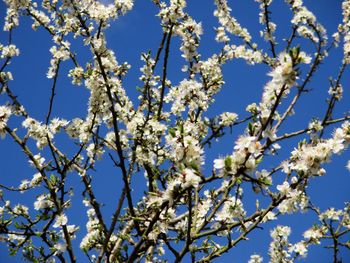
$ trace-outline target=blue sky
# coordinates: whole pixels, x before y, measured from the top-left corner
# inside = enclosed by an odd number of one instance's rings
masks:
[[[31,31],[29,18],[23,18],[20,27],[14,31],[13,42],[20,48],[21,56],[15,58],[9,68],[12,72],[15,80],[9,84],[33,117],[43,121],[47,112],[51,83],[46,77],[50,56],[49,49],[53,42],[44,30],[40,29],[35,32]],[[139,81],[140,52],[155,51],[161,38],[161,30],[158,19],[155,15],[157,11],[150,1],[136,0],[135,6],[132,12],[112,23],[111,28],[107,30],[108,44],[115,52],[119,62],[129,61],[132,67],[124,83],[127,92],[136,104],[136,86],[141,85]],[[246,115],[244,109],[248,103],[259,102],[263,86],[268,80],[268,69],[265,65],[249,66],[243,61],[236,61],[224,66],[225,85],[221,93],[215,97],[216,101],[206,116],[211,117],[224,111],[237,112],[242,119]],[[340,65],[341,49],[332,52],[321,67],[310,85],[312,91],[304,96],[296,107],[296,115],[291,118],[287,125],[281,127],[282,131],[289,131],[304,128],[312,117],[322,117],[325,110],[329,76],[336,76]],[[350,155],[349,150],[341,156],[334,156],[332,163],[326,166],[328,175],[311,181],[309,191],[314,203],[324,209],[330,206],[341,208],[343,203],[349,200],[350,173],[344,169]],[[21,180],[31,177],[34,172],[29,166],[26,159],[17,146],[9,138],[0,141],[0,183],[19,185]],[[73,87],[68,78],[61,78],[58,83],[57,94],[53,115],[68,119],[85,116],[88,92],[84,87]],[[215,41],[213,28],[218,26],[216,19],[212,14],[214,9],[213,1],[190,0],[188,6],[188,11],[196,21],[202,21],[204,32],[199,50],[205,58],[221,48]],[[97,176],[94,186],[98,199],[106,204],[103,211],[108,215],[114,207],[121,184],[109,162],[103,162],[96,166]],[[260,233],[253,233],[249,242],[242,243],[215,262],[246,262],[250,254],[256,252],[262,254],[267,263],[267,248],[270,241],[268,226]],[[258,4],[251,0],[228,1],[233,9],[232,13],[242,25],[248,29],[259,46],[267,48],[267,44],[261,41],[259,34],[261,27],[258,22]],[[329,36],[334,32],[341,21],[341,1],[336,0],[303,1],[326,28]],[[291,14],[282,0],[276,0],[272,6],[272,20],[278,24],[277,33],[279,45],[278,52],[283,51],[283,38],[289,36]],[[78,201],[82,190],[78,176],[68,178],[77,191],[73,200],[73,208],[68,214],[71,223],[82,226],[75,243],[77,247],[85,231],[85,211]],[[297,241],[302,238],[301,234],[317,220],[314,216],[308,214],[282,217],[278,224],[290,225],[293,230],[291,241]],[[206,153],[206,162],[209,166],[217,156],[231,153],[234,141],[244,127],[235,129]],[[170,56],[169,78],[176,84],[185,77],[180,68],[184,63],[179,51],[179,38],[173,40]],[[350,77],[347,71],[343,79],[344,95],[343,101],[335,108],[335,116],[340,117],[350,106]],[[327,250],[311,247],[308,259],[303,262],[320,263],[331,262],[331,254]],[[31,192],[18,197],[10,192],[5,194],[14,204],[18,202],[25,203],[38,194]],[[0,242],[0,263],[11,262],[22,262],[17,258],[7,258],[5,245]],[[287,141],[283,146],[285,150],[280,157],[287,157],[299,138]],[[75,148],[63,136],[57,139],[66,152],[74,152]],[[133,181],[134,191],[141,196],[144,182],[141,176]],[[81,49],[81,41],[72,45],[87,61],[90,57],[87,52]],[[2,28],[5,11],[4,2],[0,2],[0,17]],[[67,73],[72,64],[64,63],[62,73]],[[342,259],[350,262],[350,253],[341,253]],[[6,34],[0,31],[0,42],[5,42]],[[86,262],[85,258],[78,254],[78,262]],[[14,119],[9,125],[19,124]],[[0,105],[5,101],[0,97]],[[27,204],[32,208],[32,202]]]

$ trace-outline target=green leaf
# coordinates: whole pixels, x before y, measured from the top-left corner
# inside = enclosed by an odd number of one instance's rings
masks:
[[[224,161],[225,168],[227,171],[231,171],[232,161],[232,160],[231,156],[227,156]]]
[[[261,178],[261,180],[260,180],[264,185],[271,186],[272,184],[271,180],[268,178]]]
[[[190,163],[190,167],[194,170],[198,172],[199,171],[199,167],[196,163],[192,162]]]
[[[169,130],[169,134],[173,137],[177,136],[176,135],[176,129],[174,128],[170,128]]]
[[[255,129],[254,125],[250,122],[249,121],[248,127],[250,135],[253,135],[254,133]]]
[[[93,73],[93,69],[88,69],[86,73],[87,76],[91,76]]]
[[[256,162],[255,160],[256,164],[260,164],[263,160],[263,156],[259,157],[257,160],[256,158]]]

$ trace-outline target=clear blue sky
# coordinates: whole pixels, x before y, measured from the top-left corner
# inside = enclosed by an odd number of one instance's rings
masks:
[[[47,33],[41,29],[35,32],[31,31],[29,19],[23,18],[20,27],[14,31],[13,42],[19,47],[21,54],[18,58],[14,58],[10,68],[15,80],[9,85],[33,117],[43,121],[47,113],[51,82],[46,77],[50,56],[49,49],[52,43]],[[136,104],[136,86],[142,84],[138,81],[140,64],[140,52],[155,51],[161,38],[161,30],[158,19],[155,15],[157,11],[150,1],[136,0],[134,10],[113,23],[108,32],[108,46],[114,49],[119,62],[127,61],[133,66],[124,83],[127,91]],[[243,61],[236,61],[224,66],[224,76],[226,83],[221,93],[216,96],[216,102],[208,113],[209,118],[223,111],[237,112],[243,119],[245,106],[252,102],[259,102],[263,86],[268,80],[267,67],[263,65],[249,66]],[[341,51],[339,48],[328,57],[309,86],[313,89],[299,103],[296,108],[296,114],[287,125],[282,127],[282,131],[289,131],[304,128],[312,117],[323,116],[326,104],[325,100],[329,86],[327,78],[336,75],[340,64]],[[313,179],[308,190],[314,203],[324,209],[330,206],[341,208],[344,202],[349,200],[350,173],[343,168],[350,157],[349,150],[341,156],[335,156],[331,164],[326,166],[328,173],[325,177]],[[0,141],[0,183],[19,185],[21,180],[31,177],[34,172],[29,166],[26,159],[18,147],[9,138]],[[84,87],[73,87],[67,77],[58,81],[57,98],[54,107],[53,115],[68,119],[85,116],[88,94]],[[196,21],[202,21],[204,30],[200,50],[204,58],[219,50],[220,46],[215,43],[213,28],[219,25],[212,14],[214,9],[213,1],[191,0],[188,7],[189,12]],[[107,216],[114,207],[119,192],[121,188],[121,183],[109,162],[103,162],[97,166],[95,189],[99,200],[107,205],[104,210]],[[215,262],[246,262],[250,254],[256,252],[264,255],[264,262],[268,262],[267,249],[270,240],[268,228],[274,225],[270,224],[260,233],[252,233],[250,241],[243,243]],[[329,35],[334,32],[341,21],[341,0],[304,0],[305,4],[316,15],[327,30]],[[233,9],[233,14],[243,26],[248,28],[256,42],[263,48],[268,46],[259,39],[258,4],[251,0],[228,1]],[[81,225],[81,230],[74,244],[78,250],[79,243],[85,232],[85,210],[79,201],[81,189],[78,176],[72,175],[70,179],[76,191],[73,201],[73,209],[68,214],[71,224]],[[276,0],[272,7],[272,20],[278,24],[277,32],[278,42],[289,35],[291,15],[283,1]],[[316,221],[315,216],[307,215],[284,216],[278,223],[291,226],[293,230],[291,241],[297,241],[302,238],[301,234]],[[242,129],[238,128],[221,141],[215,144],[213,148],[206,153],[206,162],[209,167],[219,154],[224,155],[232,152],[233,142]],[[179,54],[179,42],[177,38],[172,44],[170,56],[169,78],[176,84],[186,76],[181,71],[182,59]],[[344,95],[342,103],[336,107],[335,116],[340,117],[350,106],[350,75],[348,70],[343,79]],[[332,262],[330,251],[311,247],[308,259],[303,262],[318,263]],[[20,196],[9,193],[5,194],[14,204],[18,202],[26,204],[32,208],[32,202],[27,203],[39,193],[31,192]],[[0,263],[21,262],[19,258],[9,258],[4,244],[0,242]],[[133,181],[134,191],[141,194],[145,182],[141,178]],[[65,142],[65,138],[57,138],[67,152],[73,152],[75,147]],[[81,50],[81,42],[72,45],[88,61],[87,51]],[[298,139],[292,139],[284,145],[285,149],[293,149]],[[5,5],[0,1],[1,28],[5,14]],[[344,262],[350,262],[350,253],[340,254]],[[0,31],[0,42],[5,44],[6,34]],[[69,62],[63,65],[63,74],[72,66]],[[85,257],[78,253],[78,262],[87,262]],[[287,157],[289,153],[285,151],[281,156]],[[16,125],[16,121],[11,121],[9,125]],[[283,43],[277,51],[282,51]],[[0,97],[0,105],[5,101]]]

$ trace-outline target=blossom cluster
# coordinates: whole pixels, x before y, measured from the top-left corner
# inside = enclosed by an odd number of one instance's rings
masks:
[[[297,26],[297,30],[298,34],[302,37],[307,38],[316,43],[321,42],[323,45],[326,44],[327,38],[326,31],[324,27],[318,22],[315,15],[304,5],[302,0],[286,0],[287,3],[290,4],[292,11],[293,9],[294,15],[292,19],[291,23]]]

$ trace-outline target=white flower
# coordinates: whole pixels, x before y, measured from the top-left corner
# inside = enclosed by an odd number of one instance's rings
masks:
[[[50,49],[50,53],[52,54],[54,59],[60,60],[64,60],[63,61],[68,59],[69,57],[69,50],[68,52],[64,46],[59,47],[59,49],[57,49],[57,46],[52,46]]]
[[[291,228],[287,226],[279,226],[281,225],[277,226],[272,232],[271,230],[271,237],[275,239],[278,239],[276,238],[280,237],[284,239],[288,238],[291,232]]]
[[[17,205],[13,208],[13,212],[18,215],[26,216],[30,215],[28,213],[29,209],[28,207],[21,205]]]
[[[76,237],[75,233],[79,230],[79,226],[71,225],[66,225],[67,230],[71,238],[71,239],[75,239]],[[64,235],[63,230],[60,230],[60,232],[63,238],[64,238]]]
[[[271,177],[269,172],[267,170],[263,169],[261,172],[259,171],[256,172],[256,178],[258,179],[266,185],[271,185],[272,183],[272,177]]]
[[[181,115],[181,112],[185,111],[187,106],[188,106],[190,113],[200,108],[205,111],[209,106],[210,100],[207,93],[203,90],[203,84],[202,84],[194,80],[188,80],[184,79],[186,80],[181,81],[179,85],[171,89],[165,98],[165,102],[172,102],[171,112],[176,115]]]
[[[277,187],[276,187],[278,191],[282,193],[282,194],[286,194],[290,191],[290,187],[289,183],[285,181],[282,185],[277,185]]]
[[[341,84],[338,85],[338,86],[334,88],[335,87],[330,87],[328,93],[328,94],[332,96],[337,100],[341,100],[341,99],[343,95],[343,89]]]
[[[279,55],[278,59],[280,64],[271,72],[268,75],[272,77],[272,83],[276,85],[281,87],[281,86],[285,85],[289,87],[293,86],[294,83],[297,77],[296,73],[293,68],[293,64],[292,59],[289,54],[283,52]]]
[[[299,255],[303,257],[306,257],[308,249],[307,251],[307,248],[305,242],[301,241],[302,242],[299,242],[293,245],[290,250],[293,251]]]
[[[49,130],[54,134],[58,132],[61,128],[65,127],[70,123],[66,120],[57,118],[53,118],[55,119],[52,119],[50,124],[49,126]]]
[[[229,112],[225,112],[220,115],[220,120],[219,125],[226,126],[228,126],[233,125],[236,120],[237,120],[238,116],[236,113]]]
[[[299,57],[297,58],[300,58],[302,62],[306,64],[310,64],[312,59],[311,57],[307,55],[304,51],[302,51],[299,53]]]
[[[225,31],[225,28],[221,26],[217,28],[216,29],[216,36],[215,40],[218,42],[228,42],[230,39],[227,35]]]
[[[39,154],[33,156],[35,160],[35,164],[31,159],[29,162],[31,165],[37,168],[41,168],[45,161],[45,158],[41,157],[41,156],[40,152]],[[36,167],[37,166],[39,167]]]
[[[311,242],[316,243],[314,244],[319,244],[320,242],[320,238],[322,238],[324,234],[323,234],[321,229],[317,227],[313,227],[304,232],[303,237]]]
[[[325,212],[319,215],[319,219],[322,220],[332,220],[336,221],[340,220],[340,216],[342,213],[342,211],[340,210],[334,210],[336,209],[332,207],[332,208],[327,209]]]
[[[262,222],[266,222],[274,220],[278,219],[277,218],[275,213],[271,211],[269,211],[264,217],[262,221]]]
[[[41,173],[38,173],[34,174],[34,175],[31,181],[30,180],[30,185],[32,186],[36,186],[40,184],[42,182],[43,178]]]
[[[225,160],[223,159],[215,159],[214,162],[214,169],[218,169],[219,170],[224,168],[225,166]]]
[[[290,255],[286,249],[290,245],[288,240],[289,234],[290,236],[291,231],[290,227],[286,226],[278,226],[272,230],[270,234],[273,239],[273,240],[270,244],[269,250],[270,260],[271,263],[279,263],[284,262],[282,263],[292,262],[287,259],[291,256]]]
[[[344,44],[343,48],[344,56],[344,61],[345,63],[350,64],[350,11],[349,13],[350,7],[350,2],[349,0],[345,0],[342,4],[343,16],[343,22],[345,30],[344,31],[346,32],[342,32],[345,34],[344,39]]]
[[[231,8],[228,5],[226,0],[224,1],[215,0],[215,4],[217,5],[217,10],[214,11],[214,17],[215,15],[218,19],[221,26],[225,28],[226,31],[241,38],[246,42],[250,42],[251,41],[251,37],[247,29],[242,27],[241,26],[235,18],[230,15]]]
[[[28,135],[37,141],[37,146],[40,150],[41,149],[46,145],[48,144],[48,138],[51,139],[53,138],[53,134],[50,131],[47,125],[44,125],[40,122],[32,118],[28,117],[22,122],[22,126],[27,129],[28,129]]]
[[[87,153],[87,156],[91,159],[92,163],[94,160],[92,159],[96,159],[100,160],[104,152],[103,148],[98,145],[96,145],[93,143],[92,143],[88,145],[86,149]]]
[[[61,227],[67,224],[68,220],[65,214],[61,214],[57,216],[56,215],[56,220],[53,226],[55,228]]]
[[[248,150],[249,153],[254,153],[256,154],[260,152],[261,146],[260,142],[256,141],[257,138],[254,136],[240,136],[236,142],[236,146],[233,148],[236,150]]]
[[[254,157],[250,156],[248,160],[246,161],[245,165],[247,169],[247,170],[251,171],[255,169],[257,165],[257,163]]]
[[[261,257],[261,256],[257,254],[252,254],[254,255],[251,255],[249,260],[248,263],[262,263],[263,261],[263,257]]]
[[[256,103],[251,103],[253,104],[249,104],[246,108],[246,111],[254,114],[258,112],[259,110],[259,108]]]
[[[277,137],[277,136],[274,130],[270,129],[266,129],[262,134],[263,138],[268,138],[272,141],[274,141]]]
[[[16,242],[20,243],[25,240],[25,236],[23,235],[12,234],[8,234],[8,237],[9,241],[18,241]]]
[[[350,172],[350,159],[347,163],[346,167]]]
[[[30,185],[30,181],[29,181],[25,179],[26,180],[22,180],[20,185],[19,188],[21,191],[22,194],[22,190],[23,191],[28,189]]]
[[[7,125],[7,120],[8,122],[10,115],[11,117],[11,109],[7,106],[0,106],[0,136],[3,137],[5,136],[5,129]]]
[[[187,168],[182,172],[181,176],[182,175],[184,183],[183,182],[183,187],[187,188],[188,187],[192,186],[196,188],[198,187],[201,180],[201,178],[197,175],[195,174],[194,170]]]
[[[54,245],[54,247],[56,250],[55,254],[60,254],[65,252],[67,248],[67,245],[64,243],[58,243]]]
[[[310,122],[308,128],[309,129],[315,132],[321,131],[323,129],[322,122],[318,120],[314,120]]]
[[[243,204],[241,200],[234,197],[230,197],[224,204],[222,208],[219,212],[217,212],[215,219],[218,221],[224,221],[222,222],[232,223],[236,221],[234,219],[240,218],[245,216],[246,212],[243,207]]]
[[[11,44],[12,45],[4,46],[2,48],[2,52],[0,56],[0,58],[8,58],[16,56],[20,55],[19,54],[19,50],[15,45]],[[0,49],[1,51],[1,47]]]
[[[40,195],[36,198],[38,199],[34,202],[34,209],[37,210],[53,207],[53,205],[54,205],[52,201],[47,198],[47,195],[43,194],[44,195]]]
[[[84,76],[84,70],[83,68],[78,66],[78,67],[75,68],[70,70],[68,76],[71,77],[72,77],[72,83],[76,85],[81,85],[83,76]]]

